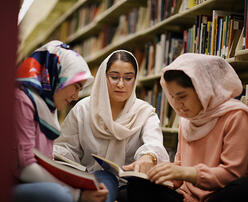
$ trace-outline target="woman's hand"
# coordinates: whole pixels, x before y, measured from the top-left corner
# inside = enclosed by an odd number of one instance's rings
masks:
[[[132,163],[128,165],[123,166],[123,169],[128,171],[129,170],[133,170],[139,172],[146,173],[153,167],[154,167],[155,164],[153,159],[155,159],[149,154],[146,154],[142,155],[139,159]]]
[[[181,180],[190,182],[194,184],[196,183],[196,179],[197,173],[196,168],[192,167],[187,167],[176,165],[172,163],[161,163],[152,168],[147,174],[149,178],[151,181],[156,183],[157,184],[162,184],[167,181],[170,180]]]
[[[100,183],[100,190],[95,191],[87,190],[82,191],[82,193],[81,197],[79,201],[84,202],[102,202],[106,201],[108,195],[108,191],[107,189],[103,183]]]

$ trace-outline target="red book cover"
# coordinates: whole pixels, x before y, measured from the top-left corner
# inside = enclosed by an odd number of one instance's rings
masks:
[[[81,171],[71,167],[60,164],[55,161],[50,159],[37,150],[35,149],[34,148],[34,153],[37,160],[37,163],[47,170],[50,173],[55,177],[60,180],[69,185],[75,188],[77,188],[87,190],[98,190],[99,186],[99,184],[97,180],[95,175],[90,173]]]

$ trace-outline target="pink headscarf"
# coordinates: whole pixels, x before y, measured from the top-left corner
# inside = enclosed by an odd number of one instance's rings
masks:
[[[163,69],[163,73],[160,82],[163,89],[168,99],[169,103],[171,103],[171,98],[166,88],[164,77],[164,72],[171,70],[177,70],[182,71],[191,78],[192,82],[203,108],[195,117],[187,119],[185,118],[181,118],[180,126],[181,126],[183,133],[182,135],[189,141],[197,140],[207,135],[214,127],[219,118],[230,111],[240,109],[246,111],[248,114],[248,107],[240,101],[233,98],[241,94],[242,90],[242,84],[238,76],[232,67],[223,58],[216,56],[212,56],[200,54],[187,53],[180,56],[174,61]]]

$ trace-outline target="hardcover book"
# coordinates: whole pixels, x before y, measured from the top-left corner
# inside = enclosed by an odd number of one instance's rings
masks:
[[[65,163],[68,165],[64,165],[55,161],[50,159],[46,156],[36,149],[34,149],[34,153],[37,160],[37,163],[40,165],[55,177],[60,180],[69,185],[75,188],[90,190],[98,190],[99,188],[99,183],[95,175],[81,170],[81,167],[77,168],[76,164],[78,164],[75,162],[69,166],[68,167],[69,162]]]

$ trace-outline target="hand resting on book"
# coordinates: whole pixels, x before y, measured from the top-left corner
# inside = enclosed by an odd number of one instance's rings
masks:
[[[192,167],[179,166],[173,163],[161,163],[152,168],[147,174],[149,179],[153,182],[157,184],[162,184],[167,181],[170,180],[170,181],[179,180],[186,181],[190,182],[194,184],[196,183],[196,177],[197,173],[196,168]]]
[[[113,162],[95,154],[92,154],[92,156],[98,163],[103,169],[113,174],[119,178],[123,178],[126,180],[132,180],[139,179],[148,180],[148,176],[145,173],[133,170],[124,170],[119,166]],[[164,181],[162,184],[171,188],[173,188],[174,187],[172,182],[170,181]],[[132,165],[131,163],[130,165]]]
[[[123,166],[122,168],[126,171],[134,170],[134,171],[138,172],[147,173],[155,164],[155,163],[152,156],[149,154],[146,154],[142,155],[139,159],[132,163],[128,165]]]

